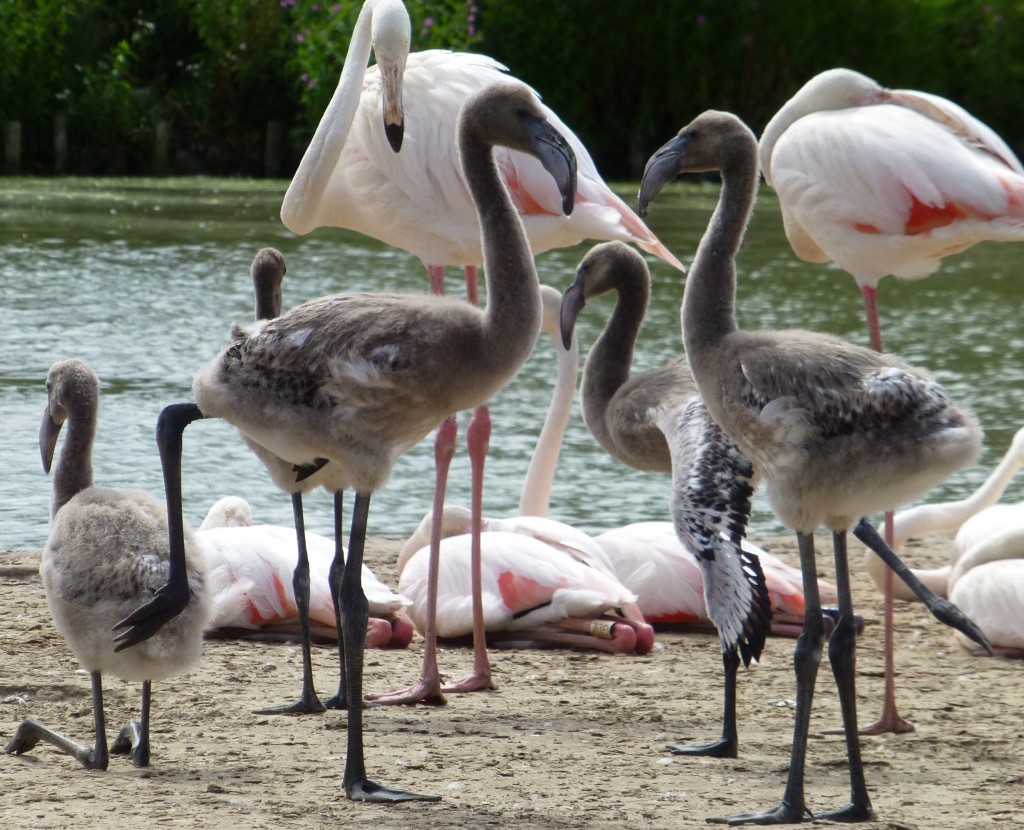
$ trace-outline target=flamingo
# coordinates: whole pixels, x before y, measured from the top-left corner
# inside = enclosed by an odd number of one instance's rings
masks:
[[[960,556],[977,542],[1003,528],[1004,524],[1012,526],[1016,520],[1018,511],[1016,505],[1000,505],[996,504],[1016,474],[1024,465],[1024,428],[1020,428],[1014,436],[1006,453],[980,487],[964,500],[939,503],[923,503],[896,513],[894,519],[895,550],[900,550],[909,539],[931,532],[956,532],[948,564],[935,570],[914,569],[914,574],[941,596],[948,596],[948,582],[953,565]],[[882,561],[870,550],[865,553],[865,565],[877,588],[884,591],[887,569]],[[893,598],[904,600],[917,600],[916,595],[900,580],[893,582]]]
[[[935,616],[987,647],[984,633],[952,604],[927,589],[907,569],[864,516],[915,497],[977,457],[982,434],[972,414],[955,406],[946,391],[926,373],[887,355],[823,334],[799,330],[744,331],[735,322],[736,255],[752,211],[758,182],[757,141],[747,126],[731,113],[708,111],[697,117],[647,160],[640,192],[641,214],[665,183],[681,172],[720,171],[723,181],[718,203],[698,248],[685,288],[682,313],[685,351],[699,391],[712,417],[739,447],[764,482],[770,506],[780,522],[796,531],[803,575],[806,616],[794,659],[797,683],[794,736],[786,789],[779,806],[760,812],[708,820],[725,823],[797,823],[808,814],[804,789],[806,750],[813,691],[824,642],[813,535],[818,526],[832,530],[839,616],[828,643],[842,713],[850,776],[850,803],[813,817],[860,822],[873,817],[858,741],[854,660],[856,639],[845,538],[849,528],[913,586]]]
[[[888,274],[912,280],[934,273],[943,258],[985,240],[1018,241],[1024,239],[1024,168],[1000,136],[955,103],[926,92],[886,89],[860,73],[840,68],[822,72],[806,83],[767,124],[760,142],[760,160],[765,179],[777,191],[788,239],[799,258],[814,262],[832,261],[855,278],[864,298],[872,346],[883,350],[877,306],[877,283]],[[885,691],[881,718],[861,731],[866,734],[913,731],[913,724],[899,716],[895,701],[892,610],[893,588],[885,590]],[[886,515],[886,541],[893,547],[892,516]]]
[[[495,160],[518,213],[534,254],[575,244],[587,238],[628,240],[682,270],[682,265],[603,180],[584,145],[531,88],[507,74],[506,67],[486,56],[437,50],[409,53],[410,22],[401,0],[365,0],[356,24],[339,82],[282,201],[282,224],[299,235],[321,227],[340,227],[360,232],[412,253],[427,267],[432,292],[443,293],[446,265],[464,266],[468,299],[477,303],[477,266],[483,259],[480,224],[456,151],[456,116],[465,98],[496,83],[514,83],[530,93],[555,128],[566,138],[578,160],[576,208],[570,217],[563,216],[560,195],[536,158],[509,148],[495,148]],[[492,426],[485,401],[473,414],[466,433],[473,480],[481,481]],[[439,478],[446,478],[457,435],[455,416],[442,424],[434,439]],[[445,685],[453,693],[494,686],[479,667],[472,677]],[[378,65],[366,68],[371,48]]]
[[[712,592],[722,588],[711,582],[718,559],[737,562],[753,580],[746,593],[758,612],[752,625],[762,630],[749,639],[719,628],[725,680],[722,736],[717,741],[696,745],[673,744],[668,747],[677,754],[735,757],[738,751],[735,705],[735,683],[741,655],[745,663],[758,658],[770,620],[770,601],[761,564],[740,543],[749,514],[752,489],[750,464],[710,419],[697,391],[684,355],[663,367],[630,376],[636,339],[648,302],[651,281],[645,261],[631,248],[614,241],[593,246],[578,265],[575,278],[563,297],[561,320],[563,338],[573,334],[576,319],[588,300],[614,290],[618,299],[608,323],[588,353],[582,385],[583,419],[600,445],[614,458],[636,469],[673,473],[672,509],[675,521],[689,526],[687,532],[697,548],[679,542],[689,559],[670,571],[678,578],[691,562],[704,572],[700,578],[705,613],[713,613]],[[637,569],[625,566],[634,578]]]
[[[576,169],[571,151],[531,96],[520,87],[502,84],[476,94],[463,105],[458,124],[458,152],[480,214],[486,252],[487,309],[443,297],[380,293],[342,294],[311,300],[274,319],[257,324],[198,371],[192,383],[196,402],[165,406],[158,424],[158,440],[164,465],[172,554],[169,581],[155,599],[118,623],[121,649],[145,640],[178,612],[187,596],[181,542],[181,443],[187,423],[206,417],[223,417],[270,453],[302,469],[338,468],[356,494],[348,551],[338,589],[348,708],[347,748],[343,784],[349,799],[384,802],[437,799],[375,783],[367,777],[363,744],[362,675],[368,604],[359,583],[371,495],[385,485],[396,459],[453,413],[485,402],[514,376],[532,349],[542,318],[539,283],[526,237],[493,158],[494,145],[510,146],[540,156],[564,193],[564,212],[572,212]],[[418,686],[439,691],[435,636],[428,630],[425,649],[428,658]],[[433,506],[439,520],[442,504]]]
[[[205,557],[216,610],[206,636],[233,636],[246,631],[259,631],[263,634],[291,633],[299,614],[292,579],[298,556],[294,529],[271,525],[254,525],[250,504],[242,497],[228,496],[212,505],[195,535]],[[413,627],[402,611],[409,601],[389,588],[364,564],[361,573],[361,583],[369,604],[369,626],[365,647],[406,647],[411,640]],[[335,540],[306,531],[305,538],[310,569],[308,618],[320,637],[336,640],[338,632],[329,574],[335,553]]]
[[[551,338],[557,353],[557,373],[551,401],[522,486],[519,515],[508,518],[483,518],[481,540],[485,628],[491,641],[514,635],[517,643],[525,645],[560,644],[618,652],[628,651],[649,652],[654,646],[654,634],[635,604],[635,597],[605,568],[600,549],[585,532],[547,517],[561,445],[573,404],[578,368],[578,344],[575,338],[563,349],[559,329],[560,292],[548,286],[540,286],[544,312],[541,331]],[[444,505],[436,624],[441,637],[458,637],[470,633],[468,570],[470,511],[460,505]],[[419,630],[425,630],[426,564],[434,517],[429,512],[402,548],[398,561],[400,591],[413,599],[410,612]],[[612,609],[618,609],[617,620],[607,616]],[[486,648],[484,643],[474,643],[474,648]]]
[[[93,484],[92,451],[95,440],[99,399],[99,379],[89,365],[77,358],[55,362],[47,374],[47,404],[40,432],[40,447],[44,471],[49,472],[60,431],[66,422],[69,427],[54,474],[50,534],[42,553],[40,573],[53,620],[83,668],[90,673],[95,737],[93,748],[80,744],[31,719],[23,720],[5,749],[7,753],[25,754],[42,740],[73,756],[84,768],[106,770],[110,753],[129,753],[135,767],[149,766],[151,683],[186,672],[199,664],[202,648],[202,632],[213,610],[204,563],[191,532],[184,531],[183,561],[189,595],[181,614],[149,640],[124,653],[117,652],[112,629],[115,623],[141,602],[148,601],[163,583],[169,569],[166,515],[162,504],[145,491],[104,489]],[[109,749],[106,738],[102,677],[105,673],[142,683],[141,719],[127,723]]]

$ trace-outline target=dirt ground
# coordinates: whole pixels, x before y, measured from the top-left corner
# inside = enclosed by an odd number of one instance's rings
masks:
[[[740,758],[733,760],[673,758],[664,751],[665,742],[708,740],[720,734],[721,656],[713,636],[660,632],[655,650],[642,658],[561,650],[496,652],[492,658],[498,691],[451,697],[445,707],[387,707],[366,714],[367,762],[371,778],[393,785],[442,796],[439,804],[356,805],[341,793],[345,716],[336,712],[302,718],[256,716],[258,706],[295,699],[300,675],[300,656],[295,645],[208,641],[201,667],[188,676],[154,686],[151,767],[137,771],[124,756],[113,756],[107,772],[88,772],[46,744],[21,757],[0,755],[0,826],[5,828],[132,827],[202,827],[214,830],[309,828],[655,828],[703,828],[705,818],[770,807],[781,798],[787,772],[793,713],[792,640],[771,639],[761,664],[741,674],[739,686]],[[860,826],[892,830],[975,830],[1024,827],[1024,666],[1018,661],[970,656],[919,606],[898,606],[899,709],[918,726],[913,734],[864,738],[863,750],[876,819]],[[0,552],[0,715],[0,747],[7,742],[22,718],[31,716],[91,744],[90,683],[51,624],[37,570],[39,551]],[[811,810],[838,807],[849,796],[843,738],[826,732],[841,722],[831,674],[824,663],[818,680],[807,769],[807,798]],[[877,716],[882,686],[881,599],[859,566],[854,572],[856,607],[868,624],[858,646],[860,721]],[[367,652],[367,691],[406,686],[418,672],[422,642],[418,636],[407,650]],[[110,677],[106,681],[108,738],[138,711],[138,687]],[[367,560],[381,578],[393,583],[398,541],[376,539]],[[931,537],[905,555],[916,566],[944,564],[948,539]],[[333,692],[337,676],[335,651],[323,646],[314,652],[318,689]],[[469,670],[470,650],[450,647],[441,654],[442,670],[454,678]],[[754,540],[795,563],[795,547],[786,539]],[[819,560],[829,578],[828,538],[819,537]]]

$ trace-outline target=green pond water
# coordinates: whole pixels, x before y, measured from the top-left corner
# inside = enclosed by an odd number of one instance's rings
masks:
[[[325,228],[300,238],[283,229],[277,215],[286,182],[205,179],[0,179],[0,287],[4,320],[0,332],[0,549],[40,547],[47,537],[50,482],[40,467],[37,436],[45,401],[45,375],[53,361],[75,355],[89,361],[102,379],[99,431],[94,455],[96,483],[116,487],[141,487],[162,495],[162,480],[154,437],[155,418],[166,403],[189,399],[192,373],[222,346],[230,323],[253,317],[249,265],[257,248],[273,244],[288,258],[285,307],[320,294],[351,290],[427,291],[425,270],[414,257],[355,234]],[[963,498],[982,481],[1021,425],[1024,342],[1019,320],[1024,288],[1020,267],[1024,245],[986,244],[949,260],[934,277],[913,283],[886,279],[879,293],[886,349],[934,372],[959,402],[974,407],[987,433],[981,461],[929,494],[928,501]],[[826,331],[867,345],[862,303],[854,281],[838,269],[796,261],[786,242],[774,195],[764,187],[740,259],[738,313],[743,327],[799,327]],[[639,520],[667,518],[668,476],[632,472],[606,456],[585,430],[577,404],[563,449],[552,501],[552,516],[592,532]],[[186,518],[198,525],[211,502],[226,494],[244,495],[253,505],[257,521],[291,525],[290,505],[229,426],[203,421],[185,432],[184,493]],[[544,339],[518,377],[491,402],[494,431],[486,474],[485,508],[490,515],[511,515],[516,510],[522,478],[547,406],[555,369],[554,348]],[[428,438],[399,460],[390,483],[371,504],[371,533],[392,536],[408,535],[429,508],[433,482],[432,440]],[[665,189],[652,211],[650,226],[683,261],[689,263],[717,197],[716,184],[676,184]],[[636,370],[658,366],[679,353],[683,275],[652,259],[653,298],[637,349]],[[564,290],[589,243],[537,257],[541,282]],[[577,328],[584,351],[601,329],[613,300],[590,303]],[[331,500],[321,492],[306,499],[309,529],[331,533]],[[468,503],[469,471],[465,450],[458,451],[453,467],[448,500]],[[750,535],[784,533],[758,495]],[[462,294],[461,272],[451,269],[449,290]],[[633,205],[636,184],[615,187]],[[1020,500],[1023,486],[1017,483],[1004,498]]]

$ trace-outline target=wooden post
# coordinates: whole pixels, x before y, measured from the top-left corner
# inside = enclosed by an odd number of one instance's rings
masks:
[[[21,130],[21,121],[11,120],[6,123],[5,136],[5,172],[10,175],[21,173],[21,157],[22,153]]]
[[[68,147],[67,112],[60,111],[54,114],[53,126],[54,172],[58,174],[64,174],[68,172]]]
[[[285,126],[283,122],[278,120],[269,120],[266,125],[264,156],[264,175],[271,178],[279,176],[281,171],[285,140]]]
[[[170,122],[165,120],[156,121],[154,129],[154,139],[152,165],[154,175],[168,175],[170,167],[169,161],[170,151]]]

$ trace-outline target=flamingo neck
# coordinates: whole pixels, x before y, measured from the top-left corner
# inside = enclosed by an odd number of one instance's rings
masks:
[[[757,146],[753,136],[743,132],[733,138],[734,145],[723,147],[721,168],[722,184],[718,203],[700,243],[686,283],[682,313],[682,324],[685,348],[698,383],[701,356],[727,336],[737,330],[735,311],[736,273],[735,259],[752,212],[757,186]]]
[[[607,424],[606,415],[608,406],[615,394],[630,378],[637,337],[649,302],[650,284],[646,273],[639,273],[620,265],[616,275],[617,301],[605,327],[592,346],[585,361],[581,393],[585,422],[599,444],[607,450],[614,446]]]
[[[364,78],[372,47],[372,17],[375,0],[366,0],[362,7],[352,35],[339,82],[286,192],[281,209],[282,223],[295,233],[306,234],[315,227],[314,220],[333,172],[346,142],[358,108]]]
[[[479,133],[469,119],[465,119],[460,130],[458,145],[464,175],[475,205],[481,228],[486,298],[483,322],[487,340],[493,347],[488,355],[481,355],[482,361],[491,363],[495,373],[503,367],[519,367],[527,359],[539,332],[542,320],[540,285],[528,240],[520,217],[500,176],[493,157],[493,143]]]
[[[92,452],[96,429],[97,415],[95,406],[81,408],[68,417],[66,424],[66,432],[59,459],[53,474],[53,487],[51,503],[51,520],[55,517],[59,510],[78,493],[93,486]]]
[[[557,370],[555,386],[544,423],[533,452],[523,485],[519,507],[519,515],[548,517],[550,500],[562,443],[571,413],[578,372],[579,357],[577,340],[574,334],[568,350],[562,348],[557,329],[550,332],[557,354]]]

